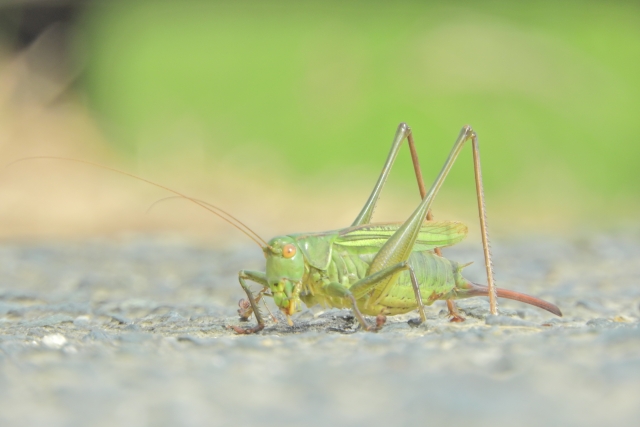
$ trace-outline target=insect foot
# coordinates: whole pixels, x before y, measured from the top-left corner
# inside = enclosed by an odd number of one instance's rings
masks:
[[[386,322],[387,318],[385,315],[379,314],[380,315],[376,316],[376,331],[380,330]]]
[[[237,311],[239,315],[241,321],[248,321],[251,316],[253,312],[253,311],[251,307],[250,301],[246,299],[240,299],[238,303],[239,308]]]
[[[448,314],[450,318],[449,322],[455,323],[464,322],[466,319],[460,314],[454,301],[452,300],[447,300]]]
[[[380,314],[376,316],[376,321],[375,326],[367,325],[364,329],[369,332],[376,332],[380,331],[386,322],[387,318],[385,315]]]
[[[233,325],[227,325],[226,328],[234,330],[237,334],[243,335],[247,335],[252,334],[259,332],[263,329],[264,329],[264,325],[259,324],[254,327],[250,328],[243,328]]]

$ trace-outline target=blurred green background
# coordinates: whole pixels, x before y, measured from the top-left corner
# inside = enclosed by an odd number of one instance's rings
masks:
[[[75,88],[81,90],[110,142],[123,156],[149,164],[165,165],[185,159],[180,153],[193,152],[185,171],[203,174],[224,166],[238,171],[239,177],[251,170],[265,179],[276,176],[295,186],[294,192],[364,190],[354,204],[362,205],[385,159],[396,126],[403,120],[413,127],[426,180],[434,179],[462,125],[470,123],[479,134],[489,211],[503,221],[534,226],[539,217],[547,227],[618,227],[635,221],[640,209],[640,6],[631,2],[548,1],[526,2],[502,1],[398,2],[370,1],[334,2],[260,1],[250,2],[180,1],[110,1],[94,2],[80,17],[73,45],[76,61],[85,67]],[[463,208],[463,219],[475,216],[470,152],[465,152],[439,197],[445,213]],[[389,190],[413,196],[416,191],[408,154],[401,154]]]

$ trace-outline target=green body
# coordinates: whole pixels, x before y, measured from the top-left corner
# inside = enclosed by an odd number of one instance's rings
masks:
[[[320,305],[326,307],[351,308],[351,301],[343,296],[332,296],[323,290],[330,284],[338,283],[349,289],[360,280],[366,278],[374,258],[385,241],[384,235],[395,231],[400,226],[391,224],[377,225],[374,224],[325,233],[295,235],[273,239],[271,243],[294,240],[304,259],[304,271],[301,282],[299,298],[307,306]],[[421,234],[408,261],[417,277],[422,295],[427,305],[438,299],[457,298],[458,289],[464,289],[468,282],[461,276],[459,264],[434,254],[433,248],[447,246],[458,242],[466,235],[467,229],[463,224],[451,222],[424,222]],[[408,270],[398,274],[393,286],[383,295],[374,296],[374,288],[364,295],[356,295],[358,307],[363,314],[372,315],[393,315],[405,313],[417,309],[417,303]],[[267,275],[281,276],[282,272],[267,271]]]

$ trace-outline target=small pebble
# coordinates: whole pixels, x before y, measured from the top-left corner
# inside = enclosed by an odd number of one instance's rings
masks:
[[[63,335],[59,334],[51,334],[53,335],[48,335],[42,338],[42,341],[44,345],[50,348],[57,349],[61,348],[62,347],[66,344],[67,340],[66,339]]]

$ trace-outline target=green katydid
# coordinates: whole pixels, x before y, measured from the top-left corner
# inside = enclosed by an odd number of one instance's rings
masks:
[[[382,172],[365,206],[350,227],[327,232],[294,234],[272,238],[263,248],[266,259],[266,272],[243,270],[239,272],[239,281],[249,300],[241,300],[239,314],[244,321],[254,313],[258,324],[251,328],[231,327],[238,333],[254,333],[263,329],[265,323],[256,303],[264,296],[270,296],[292,324],[289,316],[300,309],[300,301],[309,307],[318,304],[330,307],[351,308],[364,330],[378,330],[384,322],[384,316],[406,313],[418,308],[421,323],[427,319],[423,307],[441,299],[447,300],[450,312],[454,319],[459,319],[452,300],[474,296],[489,295],[491,314],[497,314],[496,296],[516,300],[537,306],[559,316],[563,315],[557,306],[540,299],[512,291],[495,288],[487,232],[478,144],[475,132],[468,126],[463,127],[443,167],[429,191],[425,189],[410,128],[402,122],[398,128]],[[488,283],[487,287],[467,281],[461,274],[462,266],[441,256],[439,248],[455,244],[465,237],[468,229],[463,224],[449,221],[429,221],[431,204],[466,140],[472,141],[477,196]],[[404,223],[372,224],[370,222],[378,198],[404,139],[408,141],[422,198],[422,202]],[[263,286],[256,298],[247,283],[248,279]],[[376,326],[369,325],[362,314],[377,316]]]
[[[385,316],[405,313],[418,309],[421,323],[426,321],[424,306],[439,300],[446,300],[453,320],[463,320],[457,313],[453,300],[476,296],[489,296],[491,314],[497,314],[497,297],[522,301],[562,317],[560,309],[555,305],[532,296],[495,287],[487,231],[477,134],[468,126],[463,127],[442,169],[429,190],[425,189],[411,130],[406,124],[401,123],[394,137],[390,152],[376,184],[365,205],[350,227],[326,232],[293,234],[276,237],[266,242],[245,224],[220,208],[132,174],[87,161],[58,157],[33,157],[76,161],[120,173],[143,181],[166,190],[195,203],[217,215],[245,234],[262,248],[266,261],[266,272],[243,270],[239,272],[239,282],[247,296],[247,300],[241,300],[238,312],[242,320],[248,320],[253,313],[258,324],[250,329],[231,326],[238,334],[256,333],[265,327],[265,321],[258,307],[259,299],[270,296],[292,325],[290,316],[300,310],[301,302],[308,306],[319,304],[330,307],[351,309],[364,330],[378,330],[384,322]],[[461,271],[464,266],[441,256],[440,248],[458,243],[466,236],[467,228],[464,224],[451,221],[431,221],[430,206],[466,141],[472,142],[477,198],[488,285],[484,286],[469,281],[462,276]],[[407,138],[422,200],[416,209],[404,223],[370,223],[376,203],[387,179],[402,143]],[[256,297],[246,281],[252,281],[262,286]],[[363,315],[377,316],[375,326],[369,325]]]

